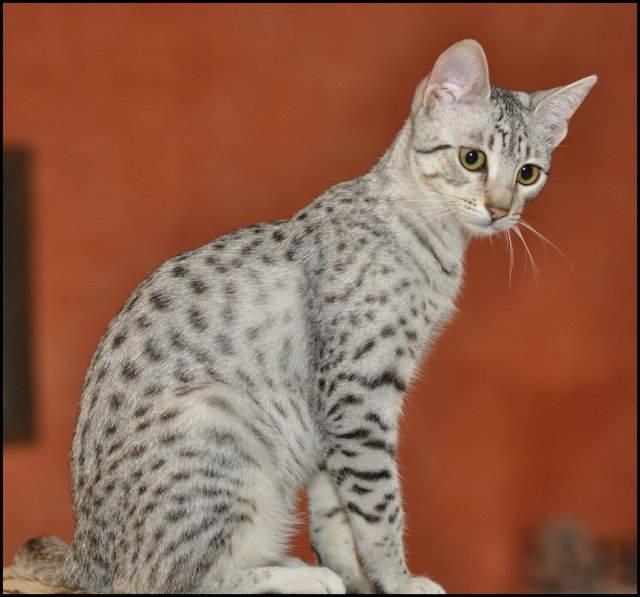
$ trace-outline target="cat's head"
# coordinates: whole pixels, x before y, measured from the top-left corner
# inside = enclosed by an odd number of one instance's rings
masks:
[[[438,58],[432,71],[419,85],[412,104],[411,135],[412,168],[416,182],[440,206],[451,211],[459,224],[469,235],[484,236],[508,229],[517,223],[524,205],[536,197],[545,184],[549,173],[552,153],[566,135],[568,121],[597,80],[596,76],[588,77],[566,86],[532,93],[514,92],[490,84],[486,57],[481,47],[475,40],[464,40],[453,45]]]

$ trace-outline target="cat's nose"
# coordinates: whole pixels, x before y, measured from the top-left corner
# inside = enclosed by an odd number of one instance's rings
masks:
[[[509,210],[503,209],[490,204],[486,204],[486,208],[490,213],[492,221],[496,221],[501,219],[509,214]]]

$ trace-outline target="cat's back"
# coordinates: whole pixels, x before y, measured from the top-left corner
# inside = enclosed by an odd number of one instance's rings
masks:
[[[276,326],[295,327],[301,285],[300,274],[293,260],[288,258],[282,242],[290,225],[288,220],[250,226],[234,231],[198,248],[169,259],[139,285],[110,324],[95,353],[85,381],[82,406],[105,405],[110,401],[101,396],[107,388],[121,407],[134,407],[136,396],[157,394],[163,389],[212,380],[227,382],[233,368],[231,362],[250,357],[247,343],[257,348],[267,344],[273,346],[271,334]]]

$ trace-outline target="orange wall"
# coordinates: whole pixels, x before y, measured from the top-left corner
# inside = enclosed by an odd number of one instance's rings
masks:
[[[636,536],[636,71],[636,5],[184,5],[3,5],[4,145],[26,144],[34,154],[32,189],[34,352],[38,436],[33,444],[3,446],[3,562],[8,564],[20,543],[33,536],[53,533],[70,541],[73,530],[67,459],[84,372],[103,330],[137,283],[164,260],[241,225],[288,217],[332,184],[362,174],[381,156],[406,117],[414,89],[442,50],[463,37],[476,37],[486,50],[493,82],[530,91],[568,83],[596,72],[601,79],[573,119],[545,192],[528,208],[534,225],[567,255],[574,267],[552,248],[547,255],[534,235],[524,234],[542,274],[537,287],[520,242],[510,289],[507,253],[501,241],[475,241],[469,252],[467,280],[457,319],[451,324],[412,391],[406,410],[401,456],[407,506],[409,559],[415,573],[430,573],[452,592],[502,592],[523,589],[524,541],[532,528],[559,514],[576,517],[601,536]],[[310,558],[305,538],[299,540],[299,555]]]

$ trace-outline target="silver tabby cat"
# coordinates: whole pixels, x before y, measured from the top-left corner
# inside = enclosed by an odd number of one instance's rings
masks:
[[[55,537],[30,540],[15,560],[21,573],[56,585],[113,592],[312,593],[442,593],[440,585],[408,571],[403,544],[403,510],[396,456],[399,422],[405,393],[424,356],[452,314],[462,280],[464,252],[471,237],[491,235],[517,226],[524,206],[542,190],[550,170],[552,152],[565,136],[568,121],[597,80],[594,75],[564,87],[532,93],[513,92],[490,84],[485,56],[478,42],[466,39],[445,50],[415,93],[411,113],[389,150],[365,176],[334,186],[290,219],[246,227],[167,261],[138,287],[111,323],[94,356],[85,381],[70,458],[76,533],[69,548]],[[285,556],[299,488],[307,485],[312,543],[320,566],[313,567]]]

